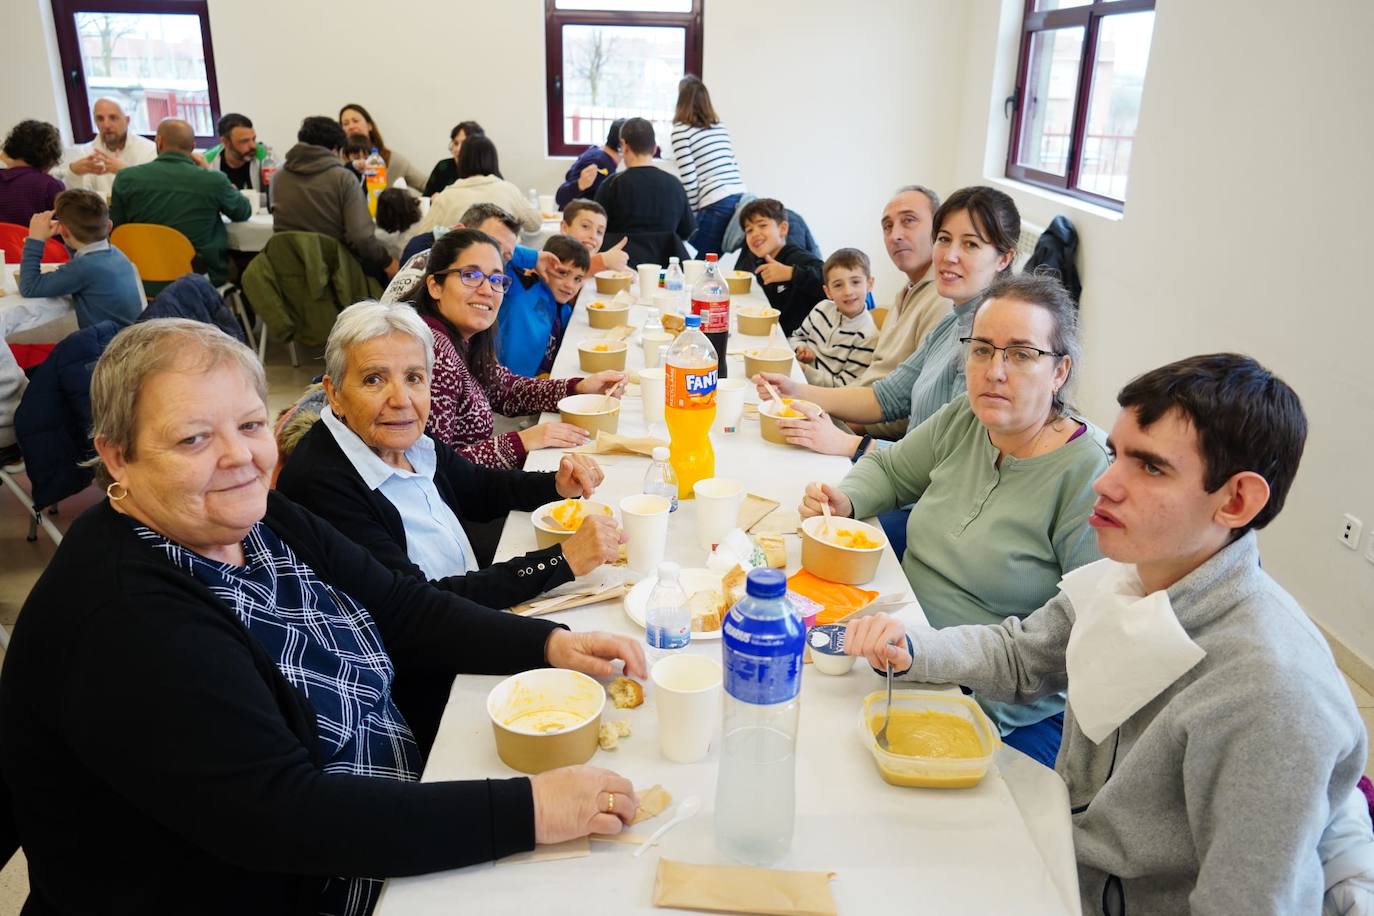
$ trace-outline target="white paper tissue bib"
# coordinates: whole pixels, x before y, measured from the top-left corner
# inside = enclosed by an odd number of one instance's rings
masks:
[[[1156,591],[1146,596],[1134,566],[1104,559],[1072,571],[1061,580],[1060,587],[1074,605],[1075,617],[1066,649],[1068,699],[1079,729],[1097,744],[1199,662],[1207,653],[1188,637],[1173,611],[1166,591]]]

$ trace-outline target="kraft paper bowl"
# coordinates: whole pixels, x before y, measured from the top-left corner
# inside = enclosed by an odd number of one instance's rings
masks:
[[[789,445],[778,423],[779,419],[775,412],[779,409],[775,400],[760,402],[759,407],[760,431],[764,440],[783,445]],[[812,402],[799,399],[783,398],[783,409],[799,404],[809,405],[819,411],[820,407]]]
[[[591,339],[582,341],[578,347],[580,370],[589,374],[607,370],[625,371],[628,347],[627,341],[612,341]]]
[[[581,394],[566,396],[557,403],[561,421],[584,429],[594,439],[599,431],[613,433],[617,432],[621,403],[618,398],[600,394]]]
[[[613,295],[618,292],[630,290],[635,274],[627,271],[604,270],[595,274],[596,292],[601,295]]]
[[[768,372],[786,375],[790,375],[792,370],[793,354],[791,350],[784,347],[767,347],[744,350],[745,375],[749,378],[753,378],[757,373]]]
[[[623,303],[605,302],[598,300],[588,304],[587,310],[588,321],[591,328],[604,330],[629,325],[629,305]]]
[[[537,547],[543,549],[560,544],[568,539],[575,531],[560,527],[550,526],[543,521],[557,507],[562,504],[563,500],[555,500],[539,507],[531,513],[531,523],[534,530]],[[604,515],[611,518],[614,514],[612,507],[606,503],[590,500],[582,500],[585,515]]]
[[[487,710],[492,724],[498,756],[509,766],[519,771],[532,774],[587,762],[596,751],[598,732],[606,697],[603,685],[587,675],[565,669],[537,669],[516,674],[500,682],[488,695]],[[552,726],[546,731],[540,731],[540,725]]]
[[[724,275],[731,296],[748,295],[751,291],[752,287],[753,275],[745,271],[729,271]]]
[[[847,585],[861,585],[870,581],[876,574],[887,540],[881,528],[853,519],[831,518],[829,522],[831,531],[861,531],[877,542],[877,546],[872,548],[855,548],[840,546],[823,538],[819,533],[828,521],[822,516],[814,516],[803,521],[801,528],[802,544],[802,568],[823,579]]]
[[[757,308],[746,310],[738,310],[736,314],[738,332],[744,335],[766,337],[771,334],[773,326],[777,324],[780,314],[778,310],[770,308]]]

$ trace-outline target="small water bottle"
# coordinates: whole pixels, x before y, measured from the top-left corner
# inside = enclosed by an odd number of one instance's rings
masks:
[[[533,209],[537,212],[539,212],[542,218],[542,213],[540,205],[538,191],[534,188],[528,188],[527,197]]]
[[[678,257],[670,257],[668,266],[665,271],[664,278],[664,291],[672,294],[679,300],[683,297],[685,281],[683,272]]]
[[[649,596],[645,613],[646,635],[646,652],[650,666],[663,658],[684,652],[690,644],[691,632],[691,620],[687,596],[680,583],[680,565],[674,562],[668,561],[660,564],[657,573],[657,581]]]
[[[717,846],[724,855],[748,865],[769,866],[784,856],[792,843],[795,815],[795,757],[805,633],[804,623],[786,597],[786,579],[782,570],[765,568],[749,571],[746,582],[747,596],[730,609],[721,627],[725,695],[721,750],[716,793],[715,820]]]
[[[660,310],[656,308],[647,308],[645,311],[645,319],[642,328],[642,333],[651,333],[661,331],[662,327],[660,314]]]
[[[676,476],[669,461],[670,453],[666,446],[655,446],[652,451],[652,460],[645,477],[643,488],[644,494],[659,495],[670,500],[670,513],[678,509],[678,484]]]

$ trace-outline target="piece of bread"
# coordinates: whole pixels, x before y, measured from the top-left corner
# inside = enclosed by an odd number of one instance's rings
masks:
[[[688,606],[691,617],[691,631],[696,632],[712,632],[721,629],[723,616],[729,605],[723,592],[717,589],[706,589],[694,593],[689,597]]]
[[[775,535],[759,535],[754,538],[756,544],[764,553],[765,561],[769,567],[785,569],[787,562],[785,542],[781,536]]]
[[[631,727],[628,720],[603,721],[598,731],[598,744],[604,750],[615,750],[621,737],[628,737],[631,733]]]
[[[616,708],[634,708],[643,704],[643,688],[639,683],[627,677],[620,676],[615,678],[607,688]]]

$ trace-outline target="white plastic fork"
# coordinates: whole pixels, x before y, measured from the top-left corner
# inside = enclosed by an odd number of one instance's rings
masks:
[[[679,805],[677,811],[671,820],[656,831],[636,849],[634,856],[638,857],[670,830],[695,816],[700,810],[702,806],[701,798],[694,796],[688,796]]]

